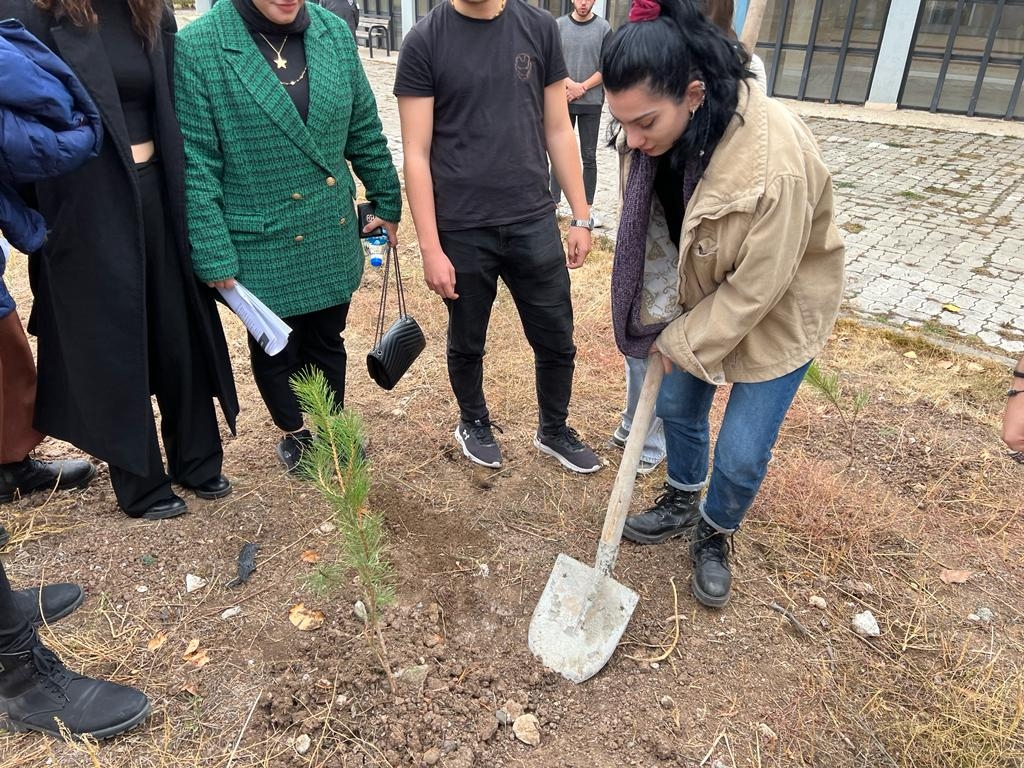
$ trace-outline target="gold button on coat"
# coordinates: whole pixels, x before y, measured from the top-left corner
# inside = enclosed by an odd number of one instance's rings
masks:
[[[330,187],[334,187],[336,183],[336,179],[332,176],[330,176],[326,178],[326,184]]]
[[[339,223],[342,227],[343,226],[346,224],[346,219],[347,218],[344,217],[340,218]]]
[[[304,237],[302,235],[299,235],[295,236],[294,240],[296,243],[300,243],[303,241]]]
[[[301,193],[295,192],[296,193],[292,193],[291,198],[294,200],[301,200],[303,197]]]

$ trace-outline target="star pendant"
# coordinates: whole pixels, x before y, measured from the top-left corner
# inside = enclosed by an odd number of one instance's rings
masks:
[[[278,55],[274,62],[278,69],[287,69],[287,60],[280,55]]]

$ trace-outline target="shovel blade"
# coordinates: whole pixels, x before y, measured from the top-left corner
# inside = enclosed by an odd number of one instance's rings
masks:
[[[637,593],[609,577],[599,574],[597,570],[563,554],[559,554],[552,573],[533,614],[528,635],[529,648],[546,666],[574,683],[584,682],[602,669],[613,653],[630,619],[638,601]]]

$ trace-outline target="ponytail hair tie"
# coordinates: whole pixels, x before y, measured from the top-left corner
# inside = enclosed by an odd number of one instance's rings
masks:
[[[661,14],[662,9],[660,3],[656,0],[633,0],[629,13],[628,18],[630,22],[640,22],[653,20],[658,18]]]

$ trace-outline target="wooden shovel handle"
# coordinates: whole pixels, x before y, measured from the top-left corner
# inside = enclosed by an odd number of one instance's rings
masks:
[[[598,549],[595,568],[601,575],[610,576],[616,560],[625,519],[629,509],[636,478],[636,473],[650,426],[654,416],[655,405],[664,373],[661,354],[653,351],[647,358],[647,367],[642,388],[623,455],[613,487]]]

